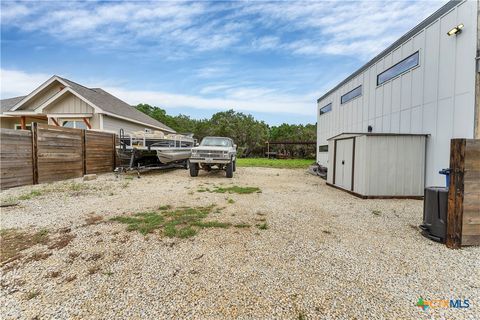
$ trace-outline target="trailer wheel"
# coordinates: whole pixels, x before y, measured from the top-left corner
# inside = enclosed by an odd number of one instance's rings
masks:
[[[193,177],[197,177],[198,175],[199,169],[199,165],[196,163],[190,163],[189,168],[190,172],[190,176]]]
[[[226,166],[226,177],[228,178],[232,178],[233,176],[233,161],[230,161]]]

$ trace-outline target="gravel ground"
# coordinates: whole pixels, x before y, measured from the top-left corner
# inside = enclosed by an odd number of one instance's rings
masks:
[[[52,184],[17,188],[1,192],[1,199],[8,201],[36,190],[40,192],[14,206],[1,209],[1,229],[18,228],[29,230],[48,229],[49,233],[66,232],[76,237],[64,248],[50,249],[40,244],[23,251],[24,258],[2,266],[0,304],[2,318],[140,319],[179,318],[214,319],[228,318],[257,319],[285,318],[290,319],[477,319],[480,312],[480,248],[448,249],[421,236],[416,226],[421,223],[423,203],[417,200],[362,200],[325,185],[324,181],[301,170],[257,168],[239,168],[233,179],[226,179],[221,172],[202,173],[196,178],[190,178],[185,170],[168,171],[145,175],[140,179],[102,175],[96,180],[84,183],[61,182]],[[166,238],[154,233],[144,236],[137,232],[127,232],[125,225],[110,221],[110,217],[156,208],[161,205],[182,206],[207,206],[212,204],[224,209],[212,215],[217,221],[252,224],[250,228],[205,229],[189,239]],[[424,311],[414,305],[420,297],[427,299],[470,299],[470,309],[439,308]],[[229,195],[197,191],[201,189],[230,185],[259,187],[263,193]],[[37,252],[47,252],[52,254],[37,261],[27,258]],[[265,218],[270,228],[261,231],[254,225]]]

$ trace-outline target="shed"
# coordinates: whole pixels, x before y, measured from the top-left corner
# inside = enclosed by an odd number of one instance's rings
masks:
[[[334,152],[329,152],[327,181],[329,185],[342,189],[362,198],[412,198],[423,197],[425,180],[426,135],[422,134],[367,133],[343,133],[328,139],[328,149]]]

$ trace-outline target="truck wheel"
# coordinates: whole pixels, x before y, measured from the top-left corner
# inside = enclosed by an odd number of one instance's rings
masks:
[[[193,177],[197,177],[198,175],[199,169],[199,165],[196,163],[190,163],[189,168],[190,172],[190,176]]]
[[[233,163],[233,172],[236,172],[236,160],[234,160]]]
[[[233,176],[233,161],[229,162],[226,166],[226,177],[228,178],[232,178]]]

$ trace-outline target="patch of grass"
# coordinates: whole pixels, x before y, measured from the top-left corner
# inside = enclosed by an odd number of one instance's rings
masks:
[[[200,229],[207,228],[226,228],[231,224],[214,221],[207,222],[201,221],[205,218],[214,210],[215,206],[212,205],[207,207],[199,207],[193,208],[189,207],[169,208],[162,208],[158,211],[143,212],[130,216],[118,216],[111,219],[113,221],[119,222],[127,225],[127,230],[132,231],[136,230],[145,235],[159,229],[164,236],[169,237],[187,238],[196,235]]]
[[[208,221],[206,222],[196,222],[192,223],[193,225],[198,227],[201,228],[227,228],[232,224],[226,223],[224,223],[216,221]]]
[[[219,193],[228,193],[233,194],[231,193],[242,194],[261,193],[261,192],[260,188],[256,187],[247,187],[233,186],[231,187],[216,187],[210,192]]]
[[[313,159],[278,159],[256,158],[237,158],[236,163],[237,167],[263,167],[276,168],[299,169],[304,169],[309,168],[307,167],[311,165],[316,161]]]
[[[40,295],[40,292],[37,290],[32,290],[34,291],[30,291],[26,293],[25,298],[26,300],[30,300],[33,299],[39,295]]]
[[[9,207],[18,205],[18,199],[14,197],[7,197],[9,198],[2,199],[0,202],[0,207]]]
[[[380,216],[381,215],[381,211],[377,210],[372,210],[372,212],[371,210],[372,214],[377,215],[375,216]]]
[[[249,228],[250,226],[249,224],[243,223],[238,223],[240,224],[235,224],[234,227],[239,228]]]
[[[197,189],[197,192],[203,193],[204,192],[210,192],[212,191],[208,188],[199,188],[201,189]]]
[[[234,202],[236,201],[231,198],[228,198],[227,202],[230,204],[236,203]]]
[[[112,276],[114,273],[111,271],[106,271],[108,272],[104,272],[103,274],[108,276]]]
[[[170,205],[165,205],[161,206],[157,209],[163,211],[169,210],[173,207]]]
[[[5,229],[0,232],[0,241],[1,245],[0,256],[0,264],[3,265],[12,261],[19,259],[21,256],[21,251],[25,250],[34,246],[38,244],[47,244],[49,240],[48,231],[46,230],[41,230],[36,232],[17,230],[19,229]]]
[[[261,230],[267,230],[269,227],[267,223],[268,222],[265,222],[261,224],[257,224],[256,227]]]
[[[18,199],[21,200],[29,200],[35,197],[41,196],[43,193],[39,190],[33,190],[29,192],[19,196]]]
[[[133,176],[129,175],[123,177],[125,178],[123,179],[128,180],[132,180],[135,178]]]

